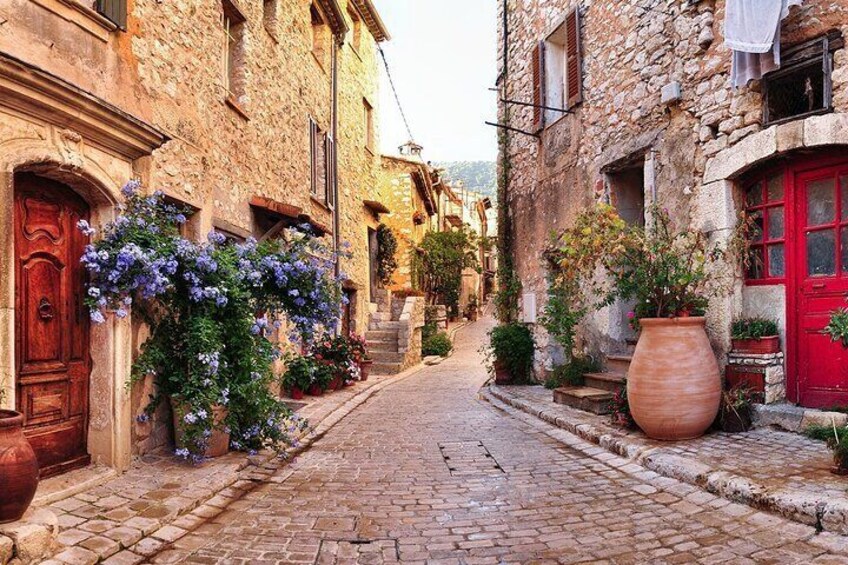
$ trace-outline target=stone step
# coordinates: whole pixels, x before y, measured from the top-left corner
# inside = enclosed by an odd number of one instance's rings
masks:
[[[376,322],[372,322],[371,325],[372,329],[381,330],[397,330],[400,325],[400,321],[380,321]]]
[[[375,362],[372,366],[371,373],[377,375],[390,375],[400,373],[402,368],[402,363],[381,363]]]
[[[594,388],[615,393],[626,385],[624,374],[611,372],[606,372],[602,373],[584,373],[584,386]]]
[[[606,361],[605,365],[608,372],[626,375],[629,370],[630,364],[632,360],[632,355],[617,354],[615,355],[606,355]]]
[[[609,404],[613,397],[613,393],[608,391],[590,387],[582,386],[584,387],[562,387],[558,388],[553,391],[553,399],[555,403],[566,405],[581,410],[590,412],[601,415],[610,413],[610,409]]]
[[[365,335],[366,340],[368,343],[375,342],[389,342],[393,340],[397,344],[398,332],[389,330],[368,330]]]
[[[375,352],[398,353],[398,344],[397,339],[389,340],[368,340],[366,337],[368,352]]]
[[[376,350],[372,348],[369,352],[371,358],[374,360],[375,364],[379,363],[383,364],[388,363],[401,363],[404,357],[404,353],[394,352],[389,352]]]

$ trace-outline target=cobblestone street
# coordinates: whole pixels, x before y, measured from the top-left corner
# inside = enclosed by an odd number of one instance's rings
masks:
[[[228,563],[589,563],[848,563],[846,539],[715,497],[695,487],[661,477],[593,445],[575,440],[566,445],[551,438],[550,429],[505,415],[477,397],[487,377],[478,349],[492,323],[484,320],[459,332],[456,353],[447,360],[381,391],[339,423],[292,464],[280,470],[269,481],[153,558],[153,562]]]

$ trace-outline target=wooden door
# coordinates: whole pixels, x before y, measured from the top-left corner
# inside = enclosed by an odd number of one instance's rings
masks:
[[[89,318],[83,304],[84,272],[79,261],[88,239],[76,227],[77,221],[89,218],[89,210],[85,202],[66,185],[31,174],[17,174],[15,178],[15,272],[16,306],[15,319],[16,341],[16,388],[17,408],[24,416],[24,431],[36,453],[43,477],[56,474],[88,463],[87,442],[90,363],[89,348]]]
[[[832,311],[845,305],[848,292],[848,164],[799,173],[795,178],[796,209],[795,214],[795,250],[794,279],[796,314],[794,332],[799,401],[802,406],[814,407],[848,406],[848,351],[839,343],[835,343],[822,330],[827,325]]]

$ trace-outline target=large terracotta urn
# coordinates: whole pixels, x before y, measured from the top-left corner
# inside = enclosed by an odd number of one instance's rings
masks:
[[[719,409],[721,396],[721,382],[718,364],[705,331],[705,319],[701,317],[677,317],[679,318],[639,319],[641,332],[627,375],[627,393],[632,417],[648,437],[660,440],[681,440],[699,437],[706,431],[715,419]]]
[[[23,433],[23,414],[10,410],[0,410],[0,523],[12,522],[21,518],[33,500],[39,480],[39,469],[35,453]]]

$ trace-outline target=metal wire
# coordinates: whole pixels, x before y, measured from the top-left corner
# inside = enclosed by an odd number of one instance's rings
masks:
[[[405,112],[400,101],[400,98],[391,73],[390,68],[386,56],[382,47],[378,45],[378,50],[381,56],[385,66],[387,76],[398,108],[402,118],[409,137],[409,142],[414,140],[408,120]]]

